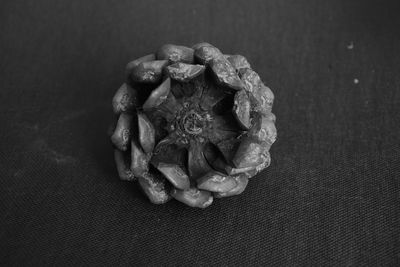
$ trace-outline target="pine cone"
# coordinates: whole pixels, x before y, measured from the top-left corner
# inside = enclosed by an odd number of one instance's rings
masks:
[[[204,208],[210,205],[214,197],[218,198],[237,195],[243,192],[249,179],[268,166],[270,161],[269,149],[276,139],[275,116],[271,111],[274,98],[272,91],[264,85],[257,73],[252,70],[247,60],[241,55],[225,55],[217,48],[207,43],[198,43],[191,48],[175,45],[164,45],[154,54],[144,56],[127,64],[127,81],[118,90],[113,99],[113,108],[118,117],[117,125],[111,139],[115,149],[115,160],[120,179],[131,181],[137,180],[142,190],[152,203],[159,204],[166,202],[173,198],[190,206]]]

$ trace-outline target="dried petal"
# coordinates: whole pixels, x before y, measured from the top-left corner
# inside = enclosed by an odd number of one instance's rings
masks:
[[[243,69],[240,71],[241,79],[245,85],[245,90],[251,93],[250,101],[252,105],[255,112],[259,112],[265,114],[269,113],[272,108],[274,99],[274,95],[270,88],[264,85],[261,79],[257,73],[250,69]]]
[[[131,169],[134,175],[138,177],[142,177],[148,172],[149,168],[148,164],[150,159],[149,156],[144,153],[137,145],[132,142],[131,159]]]
[[[143,109],[145,110],[157,107],[158,106],[166,100],[170,92],[171,84],[171,80],[172,79],[168,78],[163,82],[154,90],[152,92],[149,97],[143,105]]]
[[[117,149],[114,149],[114,157],[118,173],[121,180],[132,181],[136,178],[134,176],[130,168],[130,159],[129,155],[125,154],[128,152],[123,152]]]
[[[111,140],[115,147],[122,151],[126,151],[128,148],[131,139],[132,133],[132,124],[133,116],[128,114],[122,113],[120,113],[118,121],[116,127],[112,136],[111,135]]]
[[[218,103],[226,97],[226,93],[220,88],[219,88],[213,84],[209,84],[207,87],[203,88],[202,94],[199,103],[201,107],[205,110],[210,110]]]
[[[231,190],[227,192],[223,192],[219,193],[220,192],[214,193],[214,197],[219,198],[227,197],[241,194],[245,189],[248,183],[248,178],[242,175],[237,176],[233,177],[235,180],[237,184],[236,187]]]
[[[150,173],[147,173],[143,176],[138,178],[138,181],[141,188],[150,201],[151,202],[155,204],[163,204],[169,201],[171,198],[170,194],[168,193],[168,189],[164,179],[155,175]]]
[[[213,169],[209,166],[205,158],[203,153],[203,149],[204,145],[200,143],[194,143],[194,142],[190,144],[190,147],[188,151],[188,168],[189,174],[191,179],[196,179],[202,176]]]
[[[141,63],[150,61],[154,61],[156,59],[156,55],[154,54],[151,54],[144,56],[129,62],[126,67],[126,71],[127,75],[129,75],[133,72],[131,71]]]
[[[261,157],[261,153],[262,154],[264,149],[262,145],[258,143],[255,139],[246,137],[248,138],[243,139],[232,161],[236,168],[242,168],[256,166],[262,163],[263,161]]]
[[[234,157],[239,146],[241,141],[239,141],[241,140],[236,138],[233,138],[229,139],[223,140],[216,144],[217,147],[224,157],[227,162],[231,162]]]
[[[172,189],[171,194],[172,197],[181,202],[191,207],[205,208],[212,204],[213,200],[213,198],[211,194],[211,192],[197,189],[193,187],[186,190]]]
[[[215,76],[218,83],[224,86],[226,86],[232,89],[237,90],[241,90],[245,87],[243,83],[236,72],[235,69],[228,60],[224,57],[217,57],[219,58],[214,58],[209,62],[211,69]]]
[[[113,98],[112,103],[114,113],[119,114],[123,112],[127,112],[130,113],[134,111],[136,107],[137,103],[137,91],[132,88],[132,87],[125,83],[117,90],[117,91]]]
[[[212,129],[210,135],[209,133],[209,138],[212,143],[216,144],[220,142],[221,141],[229,139],[238,137],[240,135],[241,131],[234,119],[232,114],[226,114],[228,115],[218,116],[214,116],[212,123]]]
[[[133,81],[137,82],[148,83],[157,83],[161,81],[163,72],[163,68],[167,66],[169,62],[167,61],[169,60],[154,60],[156,61],[151,61],[140,63],[138,66],[134,67],[131,73],[131,77]]]
[[[180,102],[178,102],[174,95],[173,96],[172,91],[170,91],[166,99],[159,105],[158,105],[156,109],[152,109],[151,111],[147,110],[146,109],[147,113],[152,113],[156,116],[160,116],[164,118],[164,119],[168,121],[172,121],[176,116],[176,112],[180,110],[182,106]]]
[[[161,47],[157,52],[157,59],[160,60],[168,60],[171,62],[178,62],[193,63],[194,59],[194,49],[188,47],[170,44],[166,44]]]
[[[153,150],[155,143],[155,130],[152,124],[149,120],[146,115],[142,113],[138,113],[138,121],[139,137],[139,141],[143,149],[146,153],[151,153]]]
[[[204,72],[205,68],[205,66],[201,65],[195,65],[183,63],[178,62],[171,65],[166,68],[166,70],[168,74],[171,78],[180,82],[187,82],[198,76]]]
[[[227,165],[225,169],[227,173],[228,174],[230,175],[234,175],[248,172],[253,170],[257,168],[256,166],[252,166],[243,168],[235,168],[231,166]]]
[[[273,103],[274,99],[274,95],[270,88],[261,83],[260,86],[257,91],[253,94],[254,96],[258,101],[259,107],[260,107],[259,110],[260,112],[265,113],[272,110]]]
[[[200,43],[193,46],[195,59],[200,63],[204,65],[208,63],[214,58],[223,57],[223,55],[219,49],[207,43]]]
[[[203,154],[208,163],[213,169],[218,171],[221,172],[225,172],[225,167],[226,169],[227,164],[223,158],[222,154],[215,145],[208,143],[204,148],[203,150]]]
[[[137,145],[135,141],[131,141],[131,169],[133,173],[136,177],[143,177],[147,173],[149,169],[148,164],[150,159],[149,155],[146,155],[141,148]]]
[[[233,113],[239,124],[244,130],[248,130],[249,129],[251,125],[250,118],[250,101],[248,96],[245,90],[241,90],[241,91],[236,92],[234,100]]]
[[[261,83],[261,80],[258,74],[254,71],[250,69],[241,69],[239,73],[240,77],[244,84],[244,89],[252,94],[257,90]]]
[[[263,163],[262,163],[256,167],[256,172],[258,173],[269,166],[271,162],[270,152],[269,154],[269,152],[265,150],[261,155],[261,156]]]
[[[275,125],[270,119],[270,118],[259,115],[254,118],[253,119],[253,124],[251,128],[248,132],[248,136],[252,137],[261,142],[266,142],[270,145],[271,145],[275,142],[277,135],[277,133]]]
[[[241,55],[225,55],[225,56],[235,69],[238,71],[245,68],[249,68],[250,69],[251,67],[249,63],[245,57]]]
[[[176,188],[184,190],[184,189],[188,189],[190,186],[190,182],[189,178],[186,173],[185,173],[181,167],[175,164],[165,163],[159,163],[156,167],[171,183]]]
[[[227,192],[233,189],[237,184],[235,180],[231,177],[221,173],[215,171],[211,171],[197,180],[197,188],[213,192]]]

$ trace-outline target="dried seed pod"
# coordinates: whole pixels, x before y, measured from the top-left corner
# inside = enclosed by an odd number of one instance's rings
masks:
[[[248,178],[242,175],[241,175],[233,177],[234,178],[236,182],[236,186],[234,188],[229,191],[225,192],[218,192],[214,193],[214,197],[216,198],[220,198],[232,196],[241,194],[245,189],[247,186],[248,182]]]
[[[136,107],[137,103],[137,92],[129,85],[125,83],[117,90],[117,91],[113,98],[112,103],[114,113],[119,114],[123,112],[127,112],[130,113],[134,111]]]
[[[154,61],[156,59],[156,55],[154,54],[150,54],[145,56],[144,56],[129,62],[126,66],[126,71],[127,75],[130,75],[135,67],[136,67],[141,63],[150,61]]]
[[[245,57],[241,55],[225,55],[225,56],[232,65],[237,71],[240,71],[242,69],[246,69],[246,68],[250,69],[251,67],[249,63]]]
[[[165,178],[169,180],[174,187],[184,190],[189,188],[190,186],[190,182],[189,178],[186,173],[185,173],[181,167],[175,164],[165,163],[158,163],[156,167],[165,177]]]
[[[125,153],[129,153],[128,152],[124,152],[117,149],[114,149],[114,157],[118,173],[121,180],[131,181],[135,180],[133,173],[130,168],[130,157]]]
[[[163,204],[169,201],[171,198],[169,191],[165,182],[165,180],[150,173],[146,173],[146,174],[138,178],[138,181],[140,186],[142,190],[148,198],[153,204]]]
[[[136,176],[145,194],[155,203],[164,203],[170,196],[190,206],[203,208],[210,205],[214,197],[224,197],[240,194],[245,188],[249,179],[268,166],[271,161],[269,150],[276,138],[275,116],[272,112],[274,96],[272,92],[261,80],[258,74],[250,69],[250,63],[241,55],[225,55],[217,48],[208,43],[199,43],[190,48],[170,44],[161,47],[156,56],[152,54],[130,62],[127,67],[130,77],[126,85],[118,90],[113,100],[114,111],[120,116],[112,138],[113,142],[118,149],[115,153],[118,172],[122,179],[129,180]],[[130,92],[129,84],[139,89]],[[171,192],[168,187],[174,187]]]
[[[111,135],[111,140],[115,147],[122,151],[126,151],[128,148],[131,139],[132,133],[132,124],[133,116],[128,114],[122,113],[120,113],[118,121],[116,127],[112,136]]]
[[[140,63],[138,66],[134,67],[131,73],[131,77],[133,81],[141,83],[157,83],[161,81],[164,67],[168,66],[168,60],[157,60],[153,61],[149,61]]]
[[[188,47],[170,44],[166,44],[161,47],[157,52],[157,59],[160,60],[169,60],[169,61],[174,63],[176,62],[193,63],[194,59],[194,49]]]
[[[249,129],[251,125],[250,118],[250,101],[248,96],[245,90],[242,90],[235,93],[233,112],[239,124],[244,130],[248,130]]]
[[[141,145],[141,146],[146,153],[151,153],[153,150],[155,143],[155,130],[152,124],[149,120],[146,115],[142,113],[138,113],[138,121],[139,137],[139,141]]]
[[[233,189],[237,184],[235,180],[231,177],[215,171],[211,171],[202,177],[197,180],[197,188],[213,192],[227,192]]]
[[[147,110],[148,109],[154,108],[158,106],[167,99],[168,96],[170,92],[171,82],[170,78],[168,78],[163,82],[154,90],[152,92],[146,101],[143,105],[143,109]]]
[[[167,67],[166,70],[168,74],[172,79],[182,82],[187,82],[198,76],[204,72],[205,68],[205,66],[201,65],[195,65],[183,63],[178,62]]]
[[[149,164],[150,159],[149,155],[146,155],[141,148],[137,145],[135,141],[131,141],[131,169],[134,176],[139,177],[144,177],[144,175],[148,172],[149,168],[148,164]]]
[[[226,86],[232,89],[237,90],[241,90],[245,87],[243,83],[236,72],[236,70],[226,58],[222,56],[222,57],[213,58],[209,62],[211,69],[215,76],[218,83],[224,86]]]
[[[186,190],[172,189],[171,194],[172,197],[181,202],[189,206],[194,207],[201,208],[205,208],[212,204],[213,200],[213,197],[209,191],[200,190],[192,187]]]

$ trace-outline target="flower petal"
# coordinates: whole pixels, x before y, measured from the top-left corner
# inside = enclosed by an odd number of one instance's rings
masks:
[[[256,166],[264,162],[262,158],[261,155],[262,154],[264,149],[262,145],[256,140],[252,138],[246,137],[247,138],[243,138],[235,155],[232,161],[236,168],[242,168]]]
[[[203,89],[201,97],[200,95],[200,99],[199,103],[202,109],[206,110],[210,110],[211,109],[218,103],[226,97],[226,93],[222,89],[218,87],[213,84],[209,84],[204,88]]]
[[[264,85],[261,79],[257,73],[250,69],[241,69],[240,72],[241,79],[245,85],[245,90],[249,92],[251,97],[250,98],[251,103],[253,107],[254,111],[259,112],[265,114],[271,111],[273,104],[274,99],[274,95],[270,88]]]
[[[215,116],[214,117],[212,123],[212,128],[210,132],[208,134],[209,139],[213,144],[217,144],[221,141],[236,137],[240,135],[241,134],[241,130],[238,126],[232,114],[225,114],[227,115]]]
[[[245,90],[241,90],[241,91],[236,92],[234,100],[233,113],[238,122],[242,129],[247,130],[249,129],[251,125],[250,118],[250,101],[248,96]]]
[[[251,68],[250,64],[249,63],[245,57],[241,55],[224,55],[236,70],[238,71],[241,69],[247,68]]]
[[[175,98],[171,91],[170,91],[166,99],[159,105],[157,107],[154,111],[157,115],[159,115],[163,117],[168,121],[172,121],[175,117],[177,112],[182,108],[180,101]]]
[[[171,62],[178,62],[193,63],[194,59],[194,49],[188,47],[170,44],[166,44],[161,47],[157,52],[157,59],[160,60],[168,60]]]
[[[202,176],[208,172],[212,170],[212,169],[207,162],[204,156],[203,152],[204,144],[203,144],[196,142],[191,142],[190,146],[188,150],[188,169],[190,176],[191,179],[194,180]]]
[[[240,144],[240,139],[234,138],[229,138],[231,139],[226,139],[221,141],[215,144],[224,157],[225,159],[228,163],[232,161]]]
[[[157,60],[153,61],[149,61],[140,63],[138,66],[134,67],[131,73],[131,77],[133,81],[143,83],[157,83],[161,81],[163,72],[163,68],[167,66],[169,64],[168,60]]]
[[[130,181],[136,180],[131,170],[130,169],[130,156],[126,154],[130,152],[124,152],[117,149],[114,149],[114,157],[118,173],[121,180]]]
[[[235,187],[237,186],[237,184],[235,180],[231,177],[219,172],[213,171],[211,171],[206,174],[197,180],[197,188],[213,192],[227,192],[231,190]]]
[[[130,113],[134,111],[136,107],[138,99],[137,98],[137,91],[133,89],[130,85],[124,83],[117,91],[114,96],[112,102],[113,109],[114,113],[119,114],[123,112],[125,112]]]
[[[267,142],[268,146],[272,145],[275,141],[277,137],[277,133],[275,125],[271,119],[271,117],[266,117],[259,114],[253,118],[253,124],[251,128],[248,132],[248,136],[255,138],[257,140],[262,143]]]
[[[169,76],[173,79],[180,82],[187,82],[200,75],[204,72],[205,68],[205,66],[201,65],[195,65],[183,63],[178,62],[173,64],[166,67],[166,70]]]
[[[150,155],[146,155],[143,151],[136,143],[133,139],[131,145],[131,169],[133,173],[136,177],[144,177],[146,173],[147,173],[149,169],[149,165]]]
[[[146,153],[151,153],[153,150],[155,143],[155,130],[152,124],[145,114],[141,113],[138,113],[138,120],[139,140],[141,146]]]
[[[209,165],[215,170],[224,173],[227,166],[227,164],[225,160],[224,159],[222,154],[214,144],[210,143],[206,144],[203,150],[203,154]]]
[[[245,189],[247,186],[248,182],[248,178],[242,175],[237,175],[239,176],[235,176],[234,178],[237,184],[236,187],[227,192],[215,193],[214,192],[214,197],[219,198],[227,197],[241,194]]]
[[[132,135],[132,124],[133,116],[125,113],[120,113],[118,121],[116,127],[112,136],[111,135],[111,140],[115,147],[122,151],[126,151],[128,148]]]
[[[200,190],[196,188],[193,187],[186,190],[172,189],[171,194],[172,197],[181,202],[191,207],[205,208],[212,204],[213,200],[213,197],[209,191]]]
[[[173,186],[177,188],[182,190],[187,189],[190,187],[190,182],[189,178],[182,168],[179,166],[175,164],[168,163],[164,163],[160,162],[156,167],[165,177],[166,179],[170,181]]]
[[[143,109],[146,110],[154,108],[158,106],[166,100],[170,92],[171,84],[171,79],[167,78],[154,90],[152,92],[146,101],[143,105]]]
[[[193,46],[195,60],[204,65],[208,63],[213,59],[219,57],[223,57],[221,51],[217,48],[208,43],[200,43]]]
[[[137,178],[140,186],[142,190],[151,202],[155,204],[163,204],[169,201],[171,198],[170,194],[169,194],[165,179],[154,174],[150,173],[147,173],[141,177]]]
[[[241,168],[235,168],[231,166],[228,165],[226,168],[226,172],[230,175],[235,175],[243,173],[246,173],[254,170],[258,167],[254,166],[247,167]]]
[[[156,59],[156,55],[154,54],[151,54],[144,56],[129,62],[126,66],[126,71],[127,75],[129,75],[131,74],[133,69],[139,65],[141,63],[150,61],[154,61]]]
[[[221,56],[222,57],[213,58],[209,63],[210,67],[216,78],[217,82],[217,83],[235,90],[241,90],[245,87],[243,83],[236,72],[235,68],[232,65],[225,57]]]

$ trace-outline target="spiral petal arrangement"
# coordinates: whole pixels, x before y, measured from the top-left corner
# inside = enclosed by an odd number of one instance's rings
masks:
[[[246,58],[240,55],[225,55],[217,48],[207,43],[198,43],[191,48],[170,44],[164,45],[154,54],[147,55],[128,63],[126,68],[127,80],[117,91],[112,101],[114,112],[118,117],[116,126],[111,138],[115,150],[114,155],[118,173],[122,180],[137,181],[143,192],[152,203],[159,204],[165,203],[173,198],[192,207],[204,208],[212,204],[214,198],[221,198],[241,194],[245,189],[250,178],[269,166],[271,160],[269,150],[276,139],[275,116],[272,112],[274,96],[272,92],[261,80],[258,74],[252,70]]]

